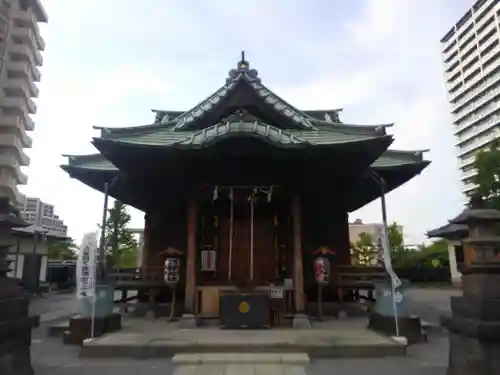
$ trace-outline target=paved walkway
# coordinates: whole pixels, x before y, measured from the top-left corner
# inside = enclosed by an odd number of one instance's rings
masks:
[[[31,299],[29,309],[31,315],[40,315],[40,321],[43,323],[57,320],[67,318],[76,313],[78,309],[78,301],[75,296],[75,292],[53,294],[49,296],[43,297],[36,296]],[[121,296],[121,292],[115,292],[115,299],[119,299]]]
[[[75,297],[75,293],[62,293],[58,294],[54,294],[46,297],[33,297],[29,305],[30,314],[35,315],[39,315],[42,323],[56,320],[68,317],[75,313],[77,310],[77,301]]]
[[[176,354],[171,361],[179,366],[174,370],[174,375],[214,375],[218,374],[229,375],[300,375],[306,373],[305,368],[310,362],[309,356],[305,353],[222,353],[214,354],[192,353]]]
[[[259,364],[255,365],[247,364],[242,365],[234,364],[225,365],[221,364],[207,364],[203,365],[190,365],[180,366],[175,369],[173,375],[306,375],[306,369],[302,366],[271,364]]]
[[[423,288],[413,287],[407,290],[407,294],[410,302],[409,303],[410,309],[412,313],[419,316],[424,320],[434,324],[440,325],[440,316],[451,312],[450,301],[450,297],[455,296],[460,296],[462,293],[461,289],[449,288]]]

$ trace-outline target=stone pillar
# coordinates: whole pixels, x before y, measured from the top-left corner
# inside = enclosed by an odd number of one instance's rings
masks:
[[[196,326],[195,311],[194,312],[196,293],[196,247],[197,213],[197,207],[195,198],[191,196],[188,200],[187,215],[187,230],[188,234],[187,243],[185,279],[185,298],[184,313],[181,320],[181,326],[184,328],[191,328]]]
[[[305,314],[304,285],[303,278],[302,243],[301,207],[301,203],[299,194],[294,194],[292,198],[292,211],[293,233],[293,276],[294,292],[295,314],[293,321],[294,328],[307,328],[311,326],[308,318]]]
[[[13,279],[7,279],[8,265],[5,259],[9,249],[15,242],[12,236],[12,228],[16,226],[27,225],[20,218],[10,204],[8,198],[0,198],[0,374],[5,375],[30,375],[34,373],[31,364],[30,350],[31,340],[31,328],[38,324],[38,317],[29,317],[28,309],[29,305],[29,298],[24,292],[22,288],[17,285]]]
[[[449,360],[448,375],[491,375],[500,374],[500,264],[494,255],[494,249],[500,242],[500,237],[498,233],[498,223],[500,223],[500,212],[496,210],[481,208],[476,201],[471,207],[465,210],[451,222],[457,224],[464,224],[469,226],[469,237],[464,239],[464,243],[473,246],[476,251],[476,259],[462,277],[463,296],[451,297],[451,303],[452,315],[442,317],[442,324],[449,332]]]
[[[452,283],[455,286],[460,286],[461,284],[461,279],[462,275],[459,271],[457,265],[455,246],[457,245],[457,241],[453,241],[449,240],[447,241],[448,245],[449,260],[450,268],[450,275]]]

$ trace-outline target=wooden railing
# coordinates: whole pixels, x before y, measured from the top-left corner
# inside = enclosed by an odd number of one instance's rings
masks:
[[[118,282],[136,281],[151,282],[159,282],[164,280],[163,271],[163,266],[149,266],[147,267],[124,269],[118,269],[114,270],[109,274],[110,278]]]

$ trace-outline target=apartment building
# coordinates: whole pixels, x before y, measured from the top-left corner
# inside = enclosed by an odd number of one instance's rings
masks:
[[[0,196],[8,196],[16,207],[22,202],[23,198],[18,190],[17,185],[27,184],[27,176],[21,171],[21,167],[30,165],[30,158],[25,154],[24,149],[32,147],[32,140],[28,133],[34,129],[34,123],[30,116],[36,113],[37,107],[33,99],[39,96],[39,91],[35,83],[40,81],[41,75],[39,68],[43,63],[43,58],[41,53],[45,48],[45,41],[40,35],[38,22],[47,22],[47,15],[39,0],[0,0]]]
[[[375,242],[382,238],[384,227],[382,223],[364,223],[362,220],[358,219],[353,222],[349,224],[349,238],[350,242],[354,244],[360,240],[360,235],[363,233],[370,235]],[[399,232],[403,235],[403,226],[398,226]]]
[[[453,118],[453,128],[459,168],[461,172],[462,191],[465,195],[475,188],[472,179],[476,172],[473,165],[476,153],[490,145],[494,139],[500,139],[500,0],[478,0],[471,7],[441,40],[442,54],[444,69],[444,76]]]
[[[43,202],[40,198],[31,197],[27,197],[19,207],[22,216],[27,223],[31,225],[35,225],[47,229],[52,234],[54,235],[67,236],[67,227],[59,216],[55,214],[54,205]]]

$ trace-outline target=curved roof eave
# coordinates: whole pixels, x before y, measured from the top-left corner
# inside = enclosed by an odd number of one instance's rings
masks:
[[[316,132],[303,132],[299,134],[289,131],[285,131],[270,125],[264,124],[256,121],[254,122],[230,122],[213,125],[212,127],[187,134],[177,133],[178,139],[170,139],[160,142],[154,138],[150,142],[120,139],[101,138],[95,137],[92,142],[97,149],[102,152],[108,147],[113,145],[125,147],[144,148],[158,149],[159,148],[191,148],[195,149],[207,146],[224,139],[232,137],[256,137],[268,142],[278,147],[290,148],[291,147],[314,147],[329,146],[364,143],[379,140],[387,140],[389,145],[393,140],[392,135],[363,135],[358,138],[354,137],[342,138],[342,134],[332,133],[330,139],[313,137],[316,136]],[[154,140],[159,143],[153,143]]]
[[[380,168],[371,166],[367,171],[366,177],[360,185],[369,192],[365,197],[354,203],[348,208],[348,212],[353,212],[365,206],[380,197],[380,189],[370,174],[370,171],[378,172],[386,182],[386,194],[387,194],[403,185],[421,173],[430,163],[430,161],[422,161],[420,162],[416,162],[390,166]],[[352,189],[355,196],[356,194],[356,189]],[[358,195],[362,195],[359,192]]]
[[[426,233],[427,237],[432,238],[441,238],[448,239],[452,240],[453,239],[462,237],[468,234],[468,226],[463,224],[455,224],[449,223],[437,228],[430,230]]]

